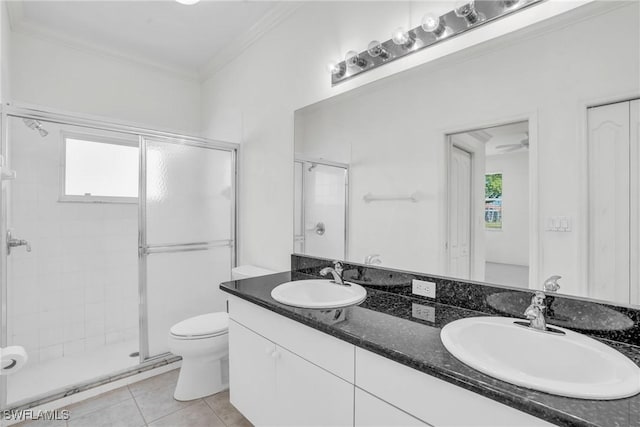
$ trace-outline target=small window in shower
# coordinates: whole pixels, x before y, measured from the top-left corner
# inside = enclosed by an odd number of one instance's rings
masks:
[[[63,134],[62,192],[60,200],[70,202],[136,203],[138,195],[139,153],[137,142],[95,136],[72,134]]]

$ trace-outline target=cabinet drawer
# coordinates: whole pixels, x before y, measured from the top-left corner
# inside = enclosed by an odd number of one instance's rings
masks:
[[[482,396],[367,351],[356,348],[356,386],[370,393],[433,426],[493,426],[518,427],[533,426],[552,426],[545,421]]]
[[[229,300],[229,314],[230,318],[274,342],[280,346],[353,384],[354,380],[354,346],[331,336],[238,298],[231,296]]]

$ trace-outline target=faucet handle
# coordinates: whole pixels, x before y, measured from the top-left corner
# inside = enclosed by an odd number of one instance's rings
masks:
[[[542,309],[545,308],[545,304],[544,304],[546,296],[545,296],[544,292],[540,291],[536,291],[534,295],[532,296],[531,301],[531,305]]]
[[[545,281],[543,285],[543,288],[545,292],[557,292],[557,291],[560,287],[560,286],[557,282],[558,280],[562,278],[563,277],[558,275],[554,275],[545,280]]]
[[[380,254],[371,254],[366,256],[364,261],[365,263],[365,265],[370,265],[381,264]]]
[[[334,270],[339,274],[341,275],[343,271],[343,263],[340,261],[337,260],[333,262],[334,266]]]

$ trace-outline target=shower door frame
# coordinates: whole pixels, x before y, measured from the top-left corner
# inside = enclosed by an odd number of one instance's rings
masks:
[[[102,117],[65,112],[41,107],[7,102],[0,106],[0,169],[4,168],[8,158],[8,117],[34,119],[58,124],[82,127],[89,129],[116,132],[137,136],[139,140],[138,146],[141,167],[144,159],[144,138],[151,138],[160,142],[181,144],[232,152],[232,179],[231,204],[233,211],[231,217],[231,267],[236,266],[238,250],[237,238],[238,208],[238,164],[239,144],[159,130],[151,129],[131,123],[112,121]],[[138,245],[139,333],[140,347],[139,364],[105,377],[97,377],[79,384],[73,384],[49,394],[35,396],[33,400],[16,402],[12,408],[7,407],[7,383],[6,376],[0,376],[0,409],[7,410],[26,409],[62,398],[179,360],[179,357],[166,353],[148,358],[148,347],[146,325],[146,306],[142,306],[146,299],[146,270],[144,271],[145,283],[140,280],[143,270],[146,266],[141,246],[143,234],[146,234],[146,220],[143,216],[141,199],[146,193],[146,171],[141,168],[139,172],[138,217]],[[7,233],[7,216],[9,201],[2,185],[0,199],[0,347],[6,347],[8,339],[7,333],[8,307],[7,298],[8,284]]]
[[[301,213],[302,235],[300,240],[296,235],[295,220],[293,222],[293,253],[297,253],[295,247],[297,241],[302,241],[302,253],[299,255],[306,255],[306,222],[305,188],[304,167],[305,162],[329,167],[344,169],[345,177],[345,204],[344,221],[345,221],[343,241],[343,256],[345,260],[348,259],[349,249],[349,238],[350,198],[350,166],[349,164],[322,159],[296,154],[294,158],[294,169],[293,174],[294,188],[296,179],[295,174],[295,163],[302,163],[301,186]],[[293,216],[296,214],[295,198],[294,196]]]
[[[138,243],[139,277],[140,305],[139,309],[140,319],[139,331],[140,341],[139,355],[141,363],[154,361],[166,358],[170,353],[164,353],[151,356],[149,349],[149,331],[147,293],[148,284],[147,277],[147,257],[152,254],[163,253],[174,253],[207,250],[219,247],[230,246],[231,250],[231,268],[235,267],[237,262],[237,206],[238,148],[238,144],[211,142],[192,140],[182,140],[178,138],[169,136],[145,135],[140,134],[139,138],[140,170],[139,176],[138,211],[139,218]],[[231,217],[231,239],[203,242],[149,245],[147,241],[147,163],[146,159],[147,149],[147,139],[157,142],[230,152],[232,157],[231,204],[233,211]]]

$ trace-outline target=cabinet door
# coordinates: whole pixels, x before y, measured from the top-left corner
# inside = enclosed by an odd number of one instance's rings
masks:
[[[354,386],[338,377],[321,368],[278,346],[277,350],[276,385],[279,411],[277,425],[282,426],[353,426],[353,420]]]
[[[230,381],[230,402],[253,424],[257,426],[280,424],[276,420],[276,358],[276,348],[275,344],[232,320],[229,323],[229,359]]]
[[[358,387],[433,426],[442,427],[478,426],[505,427],[551,427],[550,423],[483,396],[418,371],[363,349],[356,348],[356,383]]]
[[[379,399],[368,393],[356,388],[355,391],[355,427],[404,427],[427,426],[429,425],[416,418]]]

